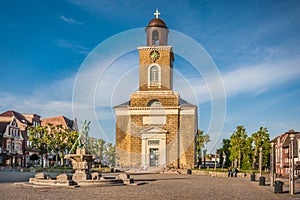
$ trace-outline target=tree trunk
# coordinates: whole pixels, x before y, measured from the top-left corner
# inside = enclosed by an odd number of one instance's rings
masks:
[[[238,158],[238,169],[240,170],[241,156],[241,151],[239,149]]]
[[[44,154],[41,154],[41,164],[43,169],[44,167],[44,160],[43,157],[44,159]]]
[[[57,168],[58,164],[58,152],[56,154],[55,165]]]
[[[61,164],[59,165],[64,166],[64,155],[61,153],[60,152],[61,157],[60,155],[61,163]]]
[[[252,165],[252,169],[256,168],[255,167],[256,160],[257,152],[258,148],[257,150],[257,146],[255,146],[253,158]]]

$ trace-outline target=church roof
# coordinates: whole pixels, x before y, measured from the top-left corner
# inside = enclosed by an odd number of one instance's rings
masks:
[[[147,27],[156,27],[167,28],[166,23],[161,19],[159,18],[155,18],[153,19],[148,23]]]
[[[114,108],[119,107],[128,107],[130,105],[130,101],[126,101],[128,102],[125,102],[116,106],[114,106]]]
[[[179,102],[180,106],[184,106],[197,107],[193,104],[192,104],[181,98],[180,97],[180,101]]]

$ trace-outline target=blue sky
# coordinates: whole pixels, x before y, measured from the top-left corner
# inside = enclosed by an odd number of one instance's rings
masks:
[[[272,138],[290,129],[300,131],[300,24],[299,17],[300,1],[294,0],[278,1],[274,0],[248,1],[137,1],[67,0],[63,1],[37,0],[12,1],[0,1],[0,67],[1,71],[0,88],[0,112],[12,109],[22,113],[36,113],[44,117],[64,115],[72,119],[74,114],[72,107],[73,88],[77,75],[90,52],[103,42],[119,33],[137,28],[143,28],[154,17],[153,13],[158,7],[162,18],[170,29],[180,32],[192,38],[204,48],[216,65],[222,77],[226,94],[226,114],[224,126],[220,138],[228,138],[237,125],[244,125],[249,136],[261,126],[267,127]],[[80,113],[79,120],[87,119],[92,121],[91,135],[114,142],[114,116],[110,107],[128,100],[130,91],[120,89],[113,96],[106,94],[105,87],[97,86],[101,94],[95,98],[97,122],[90,118],[91,113]],[[208,131],[211,118],[211,99],[208,91],[201,93],[201,88],[205,88],[205,82],[200,78],[194,77],[193,69],[188,62],[177,56],[174,67],[184,78],[189,80],[195,91],[191,97],[184,93],[185,89],[179,75],[174,84],[174,90],[182,92],[182,97],[199,105],[199,128]],[[138,87],[137,52],[131,52],[113,61],[111,70],[106,78],[109,84],[118,84],[134,90]],[[121,83],[119,69],[127,62],[126,73],[132,81]],[[129,72],[128,62],[133,67]],[[108,51],[113,52],[118,45]],[[219,146],[219,140],[214,148]]]

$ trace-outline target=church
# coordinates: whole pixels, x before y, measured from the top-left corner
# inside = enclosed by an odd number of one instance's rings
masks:
[[[146,35],[146,46],[137,47],[139,54],[139,87],[138,91],[131,93],[129,101],[120,105],[114,107],[116,118],[116,165],[120,167],[132,167],[139,168],[144,167],[189,168],[193,168],[196,161],[195,154],[195,137],[198,127],[197,106],[189,103],[181,98],[179,94],[173,91],[173,63],[175,59],[172,46],[168,44],[168,35],[169,31],[165,22],[159,16],[160,14],[157,9],[154,14],[156,17],[151,20],[145,29]]]

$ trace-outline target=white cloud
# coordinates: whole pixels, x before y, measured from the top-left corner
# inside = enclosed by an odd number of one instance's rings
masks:
[[[23,97],[13,96],[9,94],[2,94],[4,93],[0,94],[0,102],[2,102],[0,105],[1,110],[3,111],[11,109],[21,113],[32,113],[37,114],[45,118],[46,117],[61,115],[63,115],[67,117],[72,118],[72,110],[71,105],[69,101],[57,101],[54,99],[49,99],[41,101],[38,96],[27,97]]]
[[[57,45],[60,47],[70,49],[77,53],[85,55],[88,55],[90,51],[90,49],[84,46],[68,40],[60,39],[56,41]]]
[[[229,97],[243,93],[259,94],[273,87],[283,83],[290,80],[298,79],[300,72],[300,62],[299,58],[294,60],[290,60],[274,63],[261,64],[253,66],[247,67],[241,67],[233,71],[223,74],[224,85],[225,85],[227,97]]]
[[[66,17],[62,15],[63,16],[59,16],[60,19],[69,24],[75,24],[82,25],[83,23],[76,20],[72,18]]]
[[[281,85],[289,81],[299,79],[300,73],[300,59],[296,59],[292,60],[288,60],[279,62],[271,62],[264,64],[260,64],[249,66],[244,67],[242,66],[231,71],[222,73],[222,77],[226,93],[227,98],[242,94],[248,94],[257,95],[262,93],[276,86]],[[204,103],[210,101],[210,93],[209,88],[215,90],[219,89],[214,85],[211,85],[208,87],[201,77],[193,77],[186,80],[182,77],[175,74],[177,78],[174,78],[175,83],[174,84],[176,90],[185,95],[180,95],[188,100],[193,101],[192,99],[194,94],[188,93],[191,91],[186,88],[191,87],[195,93],[199,103]]]
[[[75,106],[83,112],[78,112],[76,116],[80,122],[85,119],[92,121],[91,128],[91,134],[112,140],[113,136],[107,136],[103,133],[111,132],[114,127],[108,127],[109,131],[107,131],[107,121],[112,122],[109,126],[113,123],[113,112],[111,107],[129,100],[129,94],[137,89],[138,85],[138,60],[135,55],[130,54],[113,62],[102,75],[97,72],[102,62],[95,63],[94,67],[86,71],[81,71],[81,77],[85,77],[88,81],[86,86],[80,88],[78,92],[78,101],[72,105],[73,86],[75,82],[75,74],[63,80],[56,81],[42,89],[38,89],[30,95],[25,97],[21,97],[9,94],[0,94],[0,109],[13,109],[19,112],[28,113],[35,113],[44,117],[48,117],[58,115],[64,115],[70,118],[73,118],[72,106]],[[290,60],[237,68],[231,71],[222,73],[223,80],[226,91],[227,98],[232,98],[243,93],[258,94],[265,92],[269,89],[281,84],[298,79],[300,74],[299,59]],[[202,78],[192,76],[192,78],[187,74],[183,74],[174,69],[174,89],[180,93],[181,97],[191,102],[200,104],[210,102],[210,92],[207,88],[214,89],[218,89],[213,85],[208,87]],[[92,82],[94,85],[87,84]]]

